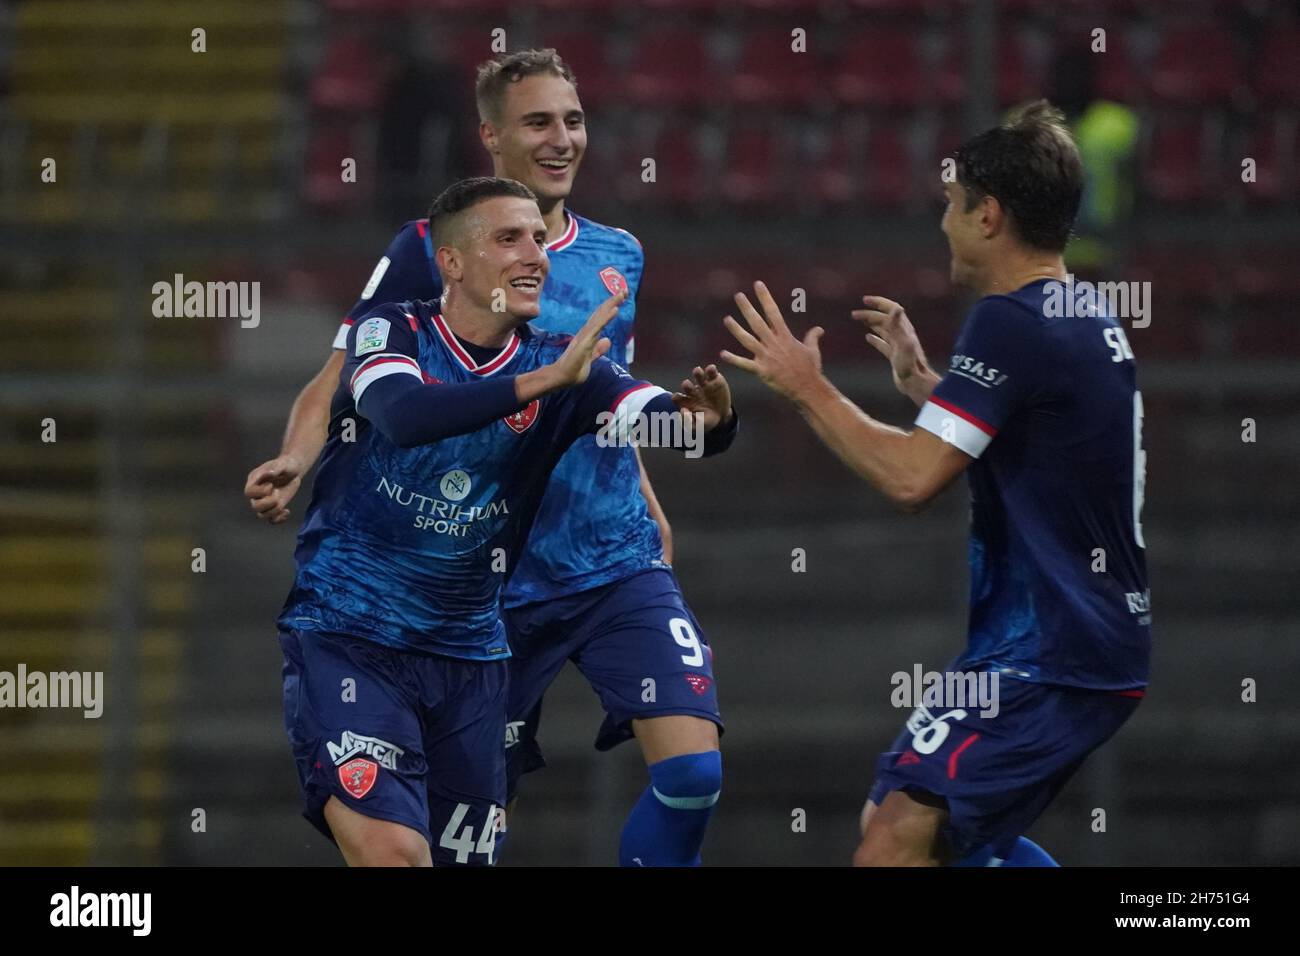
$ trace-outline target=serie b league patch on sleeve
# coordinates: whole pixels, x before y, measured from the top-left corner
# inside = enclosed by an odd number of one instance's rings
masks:
[[[385,348],[386,346],[391,326],[389,321],[380,317],[373,317],[365,320],[357,331],[355,351],[355,355],[359,356]]]

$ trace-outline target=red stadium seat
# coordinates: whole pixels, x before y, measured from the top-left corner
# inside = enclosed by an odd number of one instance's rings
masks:
[[[626,79],[625,94],[636,103],[656,105],[696,105],[704,100],[713,87],[713,80],[707,47],[698,30],[686,28],[661,28],[648,31],[639,38]]]
[[[1241,88],[1241,69],[1233,43],[1233,33],[1217,27],[1169,29],[1164,33],[1151,73],[1151,90],[1157,97],[1170,101],[1193,104],[1226,102]]]
[[[1300,161],[1300,140],[1297,136],[1297,123],[1294,117],[1267,118],[1245,134],[1239,157],[1255,159],[1255,183],[1241,182],[1240,189],[1247,202],[1269,204],[1290,201],[1296,194],[1297,165]],[[1239,167],[1230,171],[1240,183],[1241,172]]]
[[[643,182],[640,173],[641,157],[633,156],[634,174],[623,177],[621,181],[621,195],[626,202],[686,206],[699,204],[707,197],[701,174],[702,165],[699,152],[697,132],[689,123],[679,122],[662,131],[648,151],[647,156],[655,160],[655,181],[651,183]]]
[[[862,196],[866,165],[862,149],[856,144],[852,133],[842,125],[837,125],[832,132],[824,150],[812,158],[809,169],[800,178],[804,193],[809,200],[822,205],[843,205],[856,203]]]
[[[738,62],[730,77],[727,89],[732,100],[743,103],[767,103],[787,106],[812,103],[822,95],[817,56],[810,52],[795,52],[791,49],[792,39],[789,30],[781,28],[755,30],[745,34]]]
[[[341,163],[346,157],[361,160],[359,143],[355,131],[342,126],[326,126],[313,131],[309,140],[306,156],[306,173],[303,186],[304,198],[308,203],[319,208],[336,209],[356,204],[368,196],[368,178],[358,175],[356,183],[344,183],[341,174]]]
[[[924,94],[925,66],[914,31],[895,29],[867,29],[856,32],[844,45],[835,77],[834,92],[842,102],[857,105],[904,107],[918,105]]]
[[[1215,181],[1207,166],[1205,158],[1205,138],[1202,125],[1193,120],[1157,122],[1144,165],[1144,178],[1148,193],[1159,202],[1169,204],[1184,204],[1204,201],[1218,194],[1221,184]]]
[[[869,136],[866,153],[867,165],[866,194],[868,201],[874,205],[889,206],[903,205],[912,198],[913,186],[912,174],[914,163],[903,135],[896,125],[877,124]]]
[[[1264,39],[1255,70],[1255,90],[1266,103],[1295,105],[1300,102],[1300,29],[1293,29],[1272,34]]]
[[[780,143],[778,134],[769,127],[745,127],[733,132],[727,144],[725,163],[721,177],[722,194],[727,201],[736,205],[749,206],[773,203],[782,192],[779,177],[779,163],[781,156],[786,154]]]
[[[1119,29],[1110,29],[1107,33],[1107,47],[1105,52],[1093,54],[1098,58],[1093,76],[1099,98],[1115,102],[1131,104],[1138,100],[1143,84],[1136,72],[1128,43]]]
[[[346,34],[331,39],[321,66],[311,82],[310,102],[316,108],[356,112],[369,111],[376,107],[382,94],[386,70],[381,56],[375,47],[362,35]]]

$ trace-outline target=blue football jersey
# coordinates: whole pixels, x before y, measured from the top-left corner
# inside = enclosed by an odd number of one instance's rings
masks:
[[[635,379],[607,358],[596,360],[584,384],[546,395],[525,408],[476,431],[411,448],[396,447],[360,415],[357,402],[372,382],[389,375],[411,375],[425,382],[464,383],[499,374],[516,375],[556,361],[570,339],[521,325],[507,346],[489,360],[477,361],[444,324],[435,301],[383,305],[355,324],[348,337],[345,365],[331,411],[330,432],[295,555],[299,571],[279,621],[283,628],[346,634],[391,646],[474,660],[503,658],[510,654],[499,615],[500,593],[539,506],[548,477],[567,448],[581,436],[596,433],[599,413],[633,414],[665,391]]]
[[[1145,455],[1141,446],[1143,410],[1132,353],[1122,327],[1102,309],[1085,316],[1052,317],[1050,285],[1042,279],[1011,294],[984,297],[968,313],[947,371],[915,422],[978,460],[967,469],[972,498],[970,545],[971,600],[968,647],[952,669],[994,668],[1025,680],[1098,689],[1132,689],[1147,683],[1150,648],[1150,602],[1140,517],[1145,485]]]
[[[504,601],[510,607],[587,590],[662,564],[662,541],[642,495],[635,451],[630,447],[599,447],[591,435],[577,440],[554,470],[527,547],[508,584]],[[541,295],[541,312],[531,325],[552,333],[575,334],[598,305],[621,287],[630,294],[603,334],[611,340],[610,359],[626,368],[634,356],[635,299],[644,267],[640,244],[629,232],[594,222],[569,212],[566,233],[546,246],[550,267]],[[335,347],[342,348],[352,323],[379,303],[438,298],[442,291],[426,220],[407,222],[381,258],[364,292],[337,333]]]

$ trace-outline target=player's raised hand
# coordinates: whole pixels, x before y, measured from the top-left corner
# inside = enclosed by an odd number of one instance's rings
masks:
[[[901,304],[883,297],[866,295],[862,301],[868,308],[851,311],[851,317],[869,327],[865,340],[890,361],[895,386],[900,392],[913,400],[918,406],[923,404],[939,379],[930,367],[914,328]]]
[[[749,359],[723,349],[720,357],[727,363],[755,374],[768,386],[789,398],[796,398],[804,388],[820,379],[821,361],[819,341],[825,331],[820,327],[811,328],[801,342],[792,334],[771,294],[763,283],[755,282],[754,291],[763,312],[759,313],[743,293],[736,293],[735,302],[749,329],[744,328],[730,314],[724,318],[724,324],[741,345],[753,355]]]
[[[592,361],[608,352],[611,344],[608,338],[601,338],[601,331],[615,316],[626,298],[627,290],[622,288],[594,310],[584,325],[573,338],[564,352],[551,367],[557,377],[554,387],[565,387],[581,384],[589,375]]]
[[[703,429],[707,431],[727,422],[733,413],[729,384],[714,364],[705,368],[695,367],[690,378],[684,380],[672,397],[673,402],[683,413],[696,415]]]
[[[247,477],[244,493],[256,515],[271,524],[282,524],[289,516],[288,504],[299,488],[304,469],[296,457],[285,455],[265,462],[252,470]]]

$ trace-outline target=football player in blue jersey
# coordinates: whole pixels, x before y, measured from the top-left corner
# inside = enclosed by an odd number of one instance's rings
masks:
[[[725,324],[751,357],[722,353],[728,363],[750,371],[795,404],[819,438],[859,475],[907,511],[920,509],[965,471],[972,493],[970,546],[971,592],[967,649],[944,670],[955,677],[986,675],[998,694],[994,706],[919,707],[878,765],[854,862],[860,865],[1056,865],[1023,834],[1092,751],[1109,739],[1136,709],[1149,677],[1150,611],[1140,515],[1144,492],[1145,455],[1141,448],[1142,404],[1128,338],[1107,307],[1063,311],[1052,304],[1074,294],[1062,257],[1078,208],[1084,179],[1080,155],[1058,112],[1041,100],[959,148],[942,226],[951,248],[953,280],[981,295],[966,317],[946,375],[934,373],[900,304],[870,295],[852,316],[869,327],[868,341],[890,360],[896,387],[921,408],[913,430],[901,430],[873,420],[840,394],[820,372],[819,327],[796,340],[764,286],[755,287],[761,314],[742,293],[736,296],[745,327],[728,315]]]
[[[697,368],[674,395],[635,378],[604,356],[612,343],[601,335],[627,296],[621,289],[600,305],[574,337],[534,330],[548,265],[545,222],[530,189],[509,179],[479,178],[457,182],[434,201],[429,226],[446,289],[442,300],[383,304],[360,319],[348,335],[341,385],[333,401],[330,431],[295,555],[299,570],[278,622],[284,658],[285,719],[310,821],[337,843],[349,864],[492,864],[498,816],[506,794],[507,643],[499,596],[533,522],[552,471],[575,440],[599,434],[606,445],[630,441],[640,421],[664,421],[670,445],[710,453],[725,450],[737,431],[727,384],[715,367]],[[614,493],[615,474],[606,470],[587,491],[592,499]]]
[[[606,714],[594,743],[601,751],[636,736],[649,770],[649,783],[627,820],[620,844],[620,861],[627,865],[690,865],[697,862],[707,822],[721,791],[720,719],[710,646],[672,574],[670,532],[634,448],[597,448],[594,437],[581,438],[554,471],[525,551],[505,590],[506,622],[512,649],[507,747],[511,798],[521,775],[545,765],[537,738],[543,695],[568,660],[573,660],[599,697]],[[542,292],[538,328],[573,334],[607,295],[625,289],[627,296],[606,330],[612,360],[626,366],[633,358],[633,320],[643,261],[640,244],[629,233],[575,215],[566,204],[586,148],[585,119],[572,72],[552,50],[517,52],[481,66],[476,87],[481,139],[492,158],[496,175],[522,181],[535,192],[547,229],[547,252],[551,268]],[[439,298],[443,288],[427,220],[413,220],[397,234],[336,337],[334,355],[294,403],[280,456],[252,470],[245,491],[256,511],[272,524],[286,520],[289,501],[322,448],[331,397],[338,385],[347,336],[354,321],[378,303]]]

